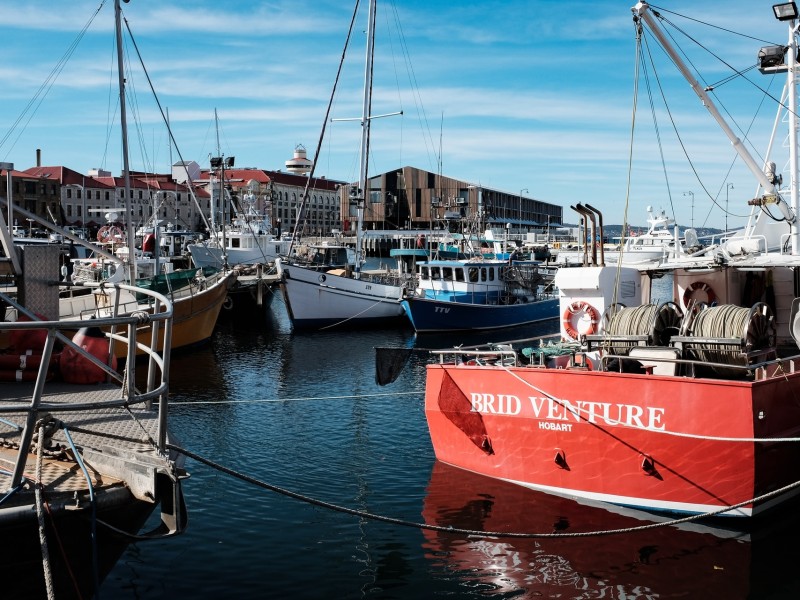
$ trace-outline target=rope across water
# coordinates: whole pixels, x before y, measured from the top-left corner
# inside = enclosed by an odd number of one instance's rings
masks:
[[[693,515],[682,518],[633,527],[585,532],[575,532],[561,533],[485,531],[435,525],[396,518],[341,506],[314,498],[276,486],[222,465],[188,450],[172,444],[167,444],[168,448],[224,473],[251,484],[309,504],[362,518],[416,529],[482,537],[513,538],[579,538],[596,537],[643,531],[706,519],[741,507],[754,502],[760,502],[800,487],[800,480],[791,484],[749,500],[702,514]]]

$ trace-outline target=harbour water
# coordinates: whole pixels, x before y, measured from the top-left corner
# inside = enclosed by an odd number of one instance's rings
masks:
[[[418,524],[454,529],[559,534],[631,528],[655,522],[482,478],[436,462],[428,436],[423,407],[425,352],[414,353],[396,383],[381,388],[375,381],[375,346],[440,347],[448,340],[416,340],[411,330],[293,333],[279,297],[265,323],[222,323],[208,346],[173,358],[171,385],[171,427],[181,447],[273,486],[354,511],[390,517],[398,522],[377,521],[360,514],[344,513],[247,483],[190,459],[186,465],[192,476],[184,484],[189,516],[188,531],[176,538],[131,545],[101,587],[101,597],[153,599],[256,598],[579,598],[791,598],[800,593],[800,573],[795,560],[800,523],[797,508],[784,511],[746,533],[719,526],[682,525],[601,536],[554,538],[502,538],[419,528]]]

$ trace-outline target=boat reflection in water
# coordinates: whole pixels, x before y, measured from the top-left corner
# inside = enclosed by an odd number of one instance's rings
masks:
[[[688,523],[602,536],[546,538],[489,537],[424,530],[426,558],[461,580],[465,595],[498,595],[511,597],[580,598],[657,598],[670,597],[703,598],[781,597],[775,587],[786,590],[786,572],[793,572],[791,553],[785,544],[798,536],[798,517],[783,514],[767,522],[755,520],[749,533],[696,523]],[[625,514],[618,507],[581,504],[569,498],[551,495],[476,474],[435,461],[423,508],[425,524],[468,530],[560,534],[636,528],[665,519],[634,511]]]

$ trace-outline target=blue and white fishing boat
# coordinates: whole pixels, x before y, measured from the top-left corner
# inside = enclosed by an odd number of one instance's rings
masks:
[[[402,305],[416,332],[431,332],[497,329],[522,325],[557,318],[559,308],[558,296],[552,281],[552,274],[538,261],[500,260],[477,257],[463,260],[434,260],[417,263],[418,284],[414,291],[405,295]]]

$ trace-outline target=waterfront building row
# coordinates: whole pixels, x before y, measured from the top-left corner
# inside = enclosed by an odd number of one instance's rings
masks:
[[[64,166],[37,166],[22,170],[10,169],[12,181],[11,192],[14,203],[48,221],[64,226],[93,229],[110,221],[122,223],[125,209],[129,210],[136,226],[142,226],[155,217],[180,229],[203,231],[210,222],[218,223],[229,220],[230,212],[222,213],[222,208],[231,204],[219,202],[223,180],[226,198],[239,208],[248,200],[258,212],[269,218],[276,233],[292,232],[300,221],[300,234],[326,236],[341,232],[345,234],[354,232],[359,201],[364,203],[364,227],[369,230],[408,230],[446,228],[472,220],[477,228],[486,226],[522,237],[530,232],[542,233],[562,223],[562,207],[519,193],[511,193],[407,166],[371,177],[366,192],[357,188],[357,184],[320,177],[309,179],[306,174],[250,168],[203,169],[194,161],[175,163],[169,174],[130,173],[130,196],[126,196],[125,179],[98,168],[82,174]],[[6,197],[8,169],[0,170],[0,196]],[[307,183],[308,199],[304,215],[299,214]],[[17,218],[14,226],[36,227]]]

